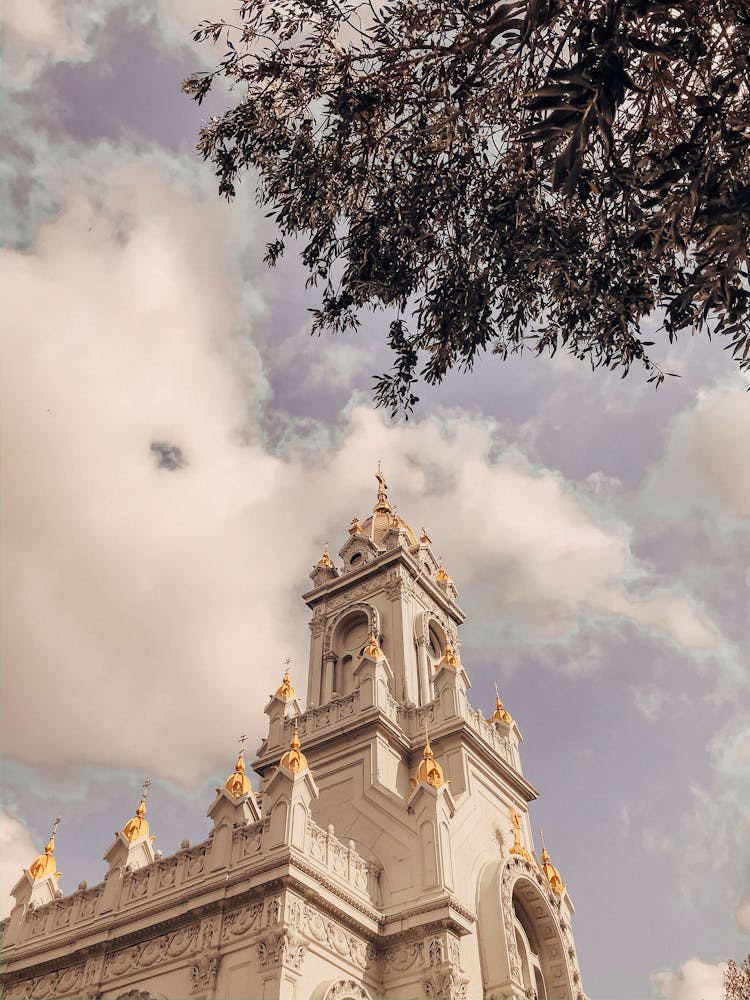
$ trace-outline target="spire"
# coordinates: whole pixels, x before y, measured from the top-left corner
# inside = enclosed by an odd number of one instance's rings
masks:
[[[452,645],[450,643],[446,643],[444,655],[440,661],[438,666],[447,666],[454,670],[458,670],[461,665],[460,660],[454,652]]]
[[[422,527],[422,534],[419,541],[423,544],[431,544],[431,539],[428,534],[426,528]]]
[[[429,740],[429,734],[427,724],[425,722],[425,744],[423,752],[423,758],[418,767],[415,776],[411,780],[412,787],[416,787],[421,780],[435,789],[441,787],[444,783],[444,777],[442,769],[438,762],[434,758],[433,752]]]
[[[227,779],[224,786],[227,791],[237,799],[251,790],[249,779],[245,773],[245,765],[243,757],[244,746],[247,736],[243,734],[239,739],[240,746],[234,772]]]
[[[497,684],[495,681],[496,699],[496,704],[495,711],[488,721],[492,723],[495,722],[501,722],[508,725],[512,724],[513,720],[512,718],[505,708],[500,698]]]
[[[297,774],[304,770],[308,767],[307,759],[302,751],[298,733],[297,722],[295,718],[294,729],[290,742],[290,748],[281,758],[280,765],[292,774]]]
[[[28,870],[29,874],[35,881],[50,875],[54,874],[57,879],[60,875],[56,868],[56,862],[54,857],[55,839],[56,832],[61,821],[61,817],[57,816],[50,837],[46,845],[44,853],[38,856],[31,864]]]
[[[326,543],[323,554],[317,565],[326,568],[334,568],[334,564],[330,556],[328,548],[328,543]]]
[[[136,811],[136,815],[129,820],[122,829],[122,833],[128,841],[132,843],[145,837],[149,834],[149,826],[148,822],[145,818],[147,793],[151,782],[149,778],[145,778],[143,785],[142,794],[140,803]]]
[[[540,832],[542,844],[542,870],[552,889],[558,896],[562,895],[566,887],[562,880],[558,869],[552,864],[544,842],[543,831],[540,827]]]
[[[276,691],[276,695],[286,702],[293,700],[296,696],[296,692],[291,683],[288,669],[291,662],[290,658],[285,659],[285,670],[281,685]]]
[[[514,844],[510,849],[510,853],[518,855],[532,862],[530,854],[520,841],[520,818],[514,807],[511,814],[511,820],[513,828],[514,838]]]
[[[378,460],[378,470],[375,476],[378,483],[377,500],[373,512],[375,513],[380,512],[391,513],[391,507],[387,495],[388,486],[384,476],[381,470],[381,462]]]

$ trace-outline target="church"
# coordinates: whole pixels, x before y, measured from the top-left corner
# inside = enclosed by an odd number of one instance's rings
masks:
[[[254,793],[242,752],[207,812],[213,826],[207,840],[166,857],[154,850],[147,817],[147,792],[103,856],[109,867],[102,883],[64,895],[58,887],[54,834],[14,887],[15,907],[2,925],[3,995],[7,998],[236,998],[240,1000],[485,1000],[507,998],[585,1000],[572,931],[573,902],[543,843],[541,854],[534,847],[528,806],[539,794],[522,773],[519,727],[499,697],[486,715],[468,701],[469,677],[461,660],[458,630],[464,620],[455,584],[435,555],[426,531],[419,536],[393,509],[380,471],[373,513],[352,521],[336,562],[326,549],[311,573],[304,599],[311,612],[309,665],[304,706],[288,669],[265,708],[268,729],[251,766],[260,778]]]

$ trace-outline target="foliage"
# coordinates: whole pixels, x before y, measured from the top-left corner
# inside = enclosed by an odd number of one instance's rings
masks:
[[[746,0],[327,0],[243,0],[237,24],[203,22],[193,37],[226,44],[226,52],[214,72],[195,74],[182,87],[200,103],[217,76],[226,77],[239,94],[235,105],[202,127],[198,149],[215,167],[221,193],[231,199],[246,168],[256,176],[258,201],[268,207],[282,238],[269,245],[267,261],[278,260],[288,237],[303,239],[302,261],[322,297],[313,317],[315,331],[356,329],[361,308],[384,308],[397,317],[390,327],[395,369],[377,380],[376,399],[394,410],[412,408],[417,377],[438,383],[452,366],[467,367],[487,348],[503,357],[525,345],[552,354],[561,346],[594,365],[628,370],[639,361],[658,385],[665,375],[647,356],[643,321],[659,308],[670,342],[682,331],[721,333],[742,370],[750,370],[750,10]]]
[[[727,969],[724,978],[724,986],[725,1000],[750,1000],[750,954],[745,960],[738,964],[733,960],[729,960]]]

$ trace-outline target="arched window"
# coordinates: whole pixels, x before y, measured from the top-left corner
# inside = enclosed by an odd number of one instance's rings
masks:
[[[537,932],[522,903],[518,896],[513,896],[514,924],[521,968],[521,973],[524,986],[529,993],[541,1000],[547,1000],[547,988],[542,967],[541,948]]]

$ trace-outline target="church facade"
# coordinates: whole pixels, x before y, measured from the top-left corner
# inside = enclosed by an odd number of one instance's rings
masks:
[[[254,795],[242,756],[207,812],[214,825],[207,840],[164,858],[153,850],[144,799],[104,855],[109,867],[103,883],[63,896],[57,885],[54,836],[14,887],[15,907],[3,926],[3,996],[24,998],[240,998],[244,1000],[475,1000],[530,997],[585,1000],[571,926],[574,906],[546,851],[534,850],[528,807],[538,794],[521,772],[519,728],[498,697],[490,718],[471,706],[457,631],[464,619],[453,582],[434,555],[428,535],[417,535],[392,509],[381,473],[373,514],[353,520],[336,564],[327,550],[313,570],[305,600],[312,612],[308,682],[304,710],[288,672],[265,708],[269,726],[252,765],[261,780]]]

